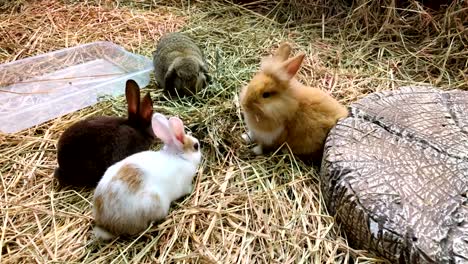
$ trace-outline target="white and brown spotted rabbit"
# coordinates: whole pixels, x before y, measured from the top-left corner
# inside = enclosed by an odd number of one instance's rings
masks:
[[[200,145],[197,139],[185,133],[182,121],[176,117],[167,118],[157,112],[153,117],[154,134],[164,142],[164,147],[159,151],[146,151],[137,153],[126,158],[108,168],[98,185],[94,194],[94,217],[95,223],[94,232],[97,237],[103,240],[108,240],[120,235],[134,235],[145,230],[151,222],[161,220],[167,216],[171,202],[191,193],[192,189],[192,180],[196,173],[201,159]]]

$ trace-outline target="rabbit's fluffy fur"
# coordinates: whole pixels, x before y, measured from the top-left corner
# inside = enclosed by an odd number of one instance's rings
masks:
[[[257,154],[261,154],[268,150],[276,149],[286,142],[293,153],[302,156],[312,156],[320,158],[325,140],[329,131],[339,119],[348,115],[348,109],[328,94],[318,88],[308,87],[296,80],[295,76],[301,65],[305,55],[302,53],[290,58],[291,46],[287,43],[282,43],[274,55],[263,59],[260,70],[241,91],[240,96],[241,106],[248,132],[242,136],[249,143],[255,141],[258,145],[252,150]]]
[[[152,101],[148,92],[140,104],[140,91],[136,82],[132,80],[128,80],[126,84],[126,95],[128,106],[128,117],[113,117],[107,116],[91,117],[76,123],[69,127],[61,136],[58,142],[57,153],[58,166],[55,171],[54,175],[61,186],[95,188],[107,168],[116,162],[132,154],[149,149],[155,138],[151,125],[151,121],[153,110]]]
[[[162,115],[157,113],[153,119],[153,125],[156,136],[164,142],[164,148],[159,151],[147,151],[136,153],[113,165],[107,170],[96,188],[94,196],[94,217],[96,225],[94,229],[95,236],[103,240],[108,240],[118,235],[134,235],[148,227],[151,222],[162,220],[168,213],[171,202],[192,192],[192,180],[196,173],[201,159],[201,153],[198,140],[191,136],[185,134],[182,121],[174,116],[168,120]]]
[[[182,33],[174,32],[163,36],[160,40],[153,55],[155,79],[159,87],[167,92],[171,95],[181,97],[194,95],[201,91],[211,80],[203,53],[198,46],[194,43],[192,39]]]

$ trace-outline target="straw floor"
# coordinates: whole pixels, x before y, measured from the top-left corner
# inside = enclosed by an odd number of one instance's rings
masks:
[[[204,160],[195,179],[193,193],[174,204],[168,218],[160,225],[152,226],[138,237],[115,240],[108,244],[96,242],[92,236],[91,191],[60,189],[52,176],[56,163],[56,143],[62,132],[76,121],[94,115],[126,115],[124,97],[118,97],[15,134],[0,134],[0,228],[1,263],[255,263],[378,263],[383,261],[369,253],[348,247],[345,235],[324,206],[316,168],[307,166],[285,152],[255,158],[239,137],[244,130],[237,99],[238,91],[249,79],[258,67],[260,57],[269,53],[284,39],[295,43],[295,52],[302,50],[308,55],[299,77],[303,82],[326,90],[346,105],[372,92],[410,84],[432,84],[444,89],[468,89],[467,8],[466,1],[454,1],[450,6],[431,11],[418,2],[410,1],[396,5],[394,1],[359,1],[353,5],[344,1],[258,1],[243,6],[223,1],[119,1],[77,1],[43,0],[35,1],[0,1],[0,63],[21,59],[26,57],[97,40],[110,40],[133,52],[150,56],[158,39],[166,32],[181,30],[194,38],[206,53],[215,82],[195,98],[169,101],[153,82],[143,90],[151,92],[156,110],[171,115],[179,115],[202,144]]]

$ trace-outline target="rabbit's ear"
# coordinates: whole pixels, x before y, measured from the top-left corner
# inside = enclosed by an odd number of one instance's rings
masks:
[[[129,119],[134,119],[138,114],[140,106],[140,92],[138,84],[133,80],[129,79],[131,80],[127,80],[126,85],[126,98],[128,106],[128,115]]]
[[[289,57],[291,52],[291,45],[287,42],[282,42],[276,51],[274,55],[274,57],[282,61],[286,61]]]
[[[287,75],[289,79],[293,78],[296,74],[300,68],[302,64],[305,55],[304,53],[300,53],[294,57],[289,59],[283,63],[282,67]]]
[[[154,134],[165,143],[169,145],[173,143],[174,136],[169,126],[169,124],[167,118],[163,115],[159,113],[155,113],[152,117],[152,126]]]
[[[165,89],[169,89],[170,90],[174,89],[174,81],[177,76],[177,73],[175,69],[174,64],[172,64],[168,69],[168,70],[164,78],[165,85]]]
[[[140,113],[140,117],[146,122],[151,122],[152,118],[153,110],[153,103],[149,92],[148,92],[143,99],[141,103],[140,110],[139,115]]]
[[[169,123],[176,139],[182,144],[184,143],[184,139],[185,135],[184,127],[183,123],[181,119],[177,117],[172,117],[169,119]]]
[[[208,85],[212,83],[212,78],[210,74],[209,73],[208,68],[205,63],[201,67],[203,73],[205,77],[205,84]]]
[[[207,83],[206,75],[202,72],[199,72],[199,73],[196,80],[195,85],[195,92],[191,91],[192,95],[194,95],[199,92],[205,87],[206,87]]]

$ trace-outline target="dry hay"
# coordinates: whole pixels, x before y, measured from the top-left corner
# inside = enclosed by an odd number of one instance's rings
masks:
[[[186,19],[169,12],[168,8],[159,8],[155,10],[140,10],[125,6],[95,5],[91,3],[74,4],[70,3],[66,4],[59,1],[19,1],[20,4],[15,5],[15,1],[5,2],[11,5],[9,9],[3,12],[0,30],[2,37],[0,41],[0,61],[5,62],[16,60],[30,56],[90,42],[98,40],[104,40],[113,42],[123,46],[130,51],[147,55],[161,35],[168,31],[174,31],[184,24]]]
[[[157,111],[181,116],[195,136],[201,139],[205,158],[194,183],[194,193],[176,203],[167,219],[158,226],[152,226],[139,237],[116,240],[109,244],[100,244],[92,238],[91,192],[58,189],[51,175],[56,165],[56,143],[61,133],[74,122],[89,116],[106,114],[125,115],[125,102],[121,96],[13,135],[0,134],[1,218],[1,263],[87,262],[102,263],[130,262],[137,263],[172,262],[195,263],[273,262],[294,263],[346,263],[353,259],[355,263],[378,263],[379,259],[368,253],[349,248],[344,235],[324,207],[315,170],[285,153],[277,153],[269,157],[253,157],[239,138],[244,129],[237,103],[237,91],[251,76],[258,66],[260,56],[267,54],[283,39],[289,40],[309,55],[300,75],[302,81],[329,91],[346,105],[371,92],[393,88],[405,84],[433,84],[445,89],[459,88],[467,90],[467,20],[459,15],[467,10],[460,1],[441,11],[431,12],[412,0],[404,9],[397,9],[391,0],[379,5],[359,3],[352,7],[339,1],[320,1],[303,18],[282,1],[257,1],[258,5],[240,6],[226,2],[124,1],[117,6],[109,1],[68,1],[50,0],[29,2],[17,0],[3,5],[0,23],[0,61],[4,62],[96,40],[110,40],[132,51],[150,56],[155,42],[165,32],[181,28],[205,48],[215,81],[198,98],[168,101],[153,84],[144,89],[151,91]]]

